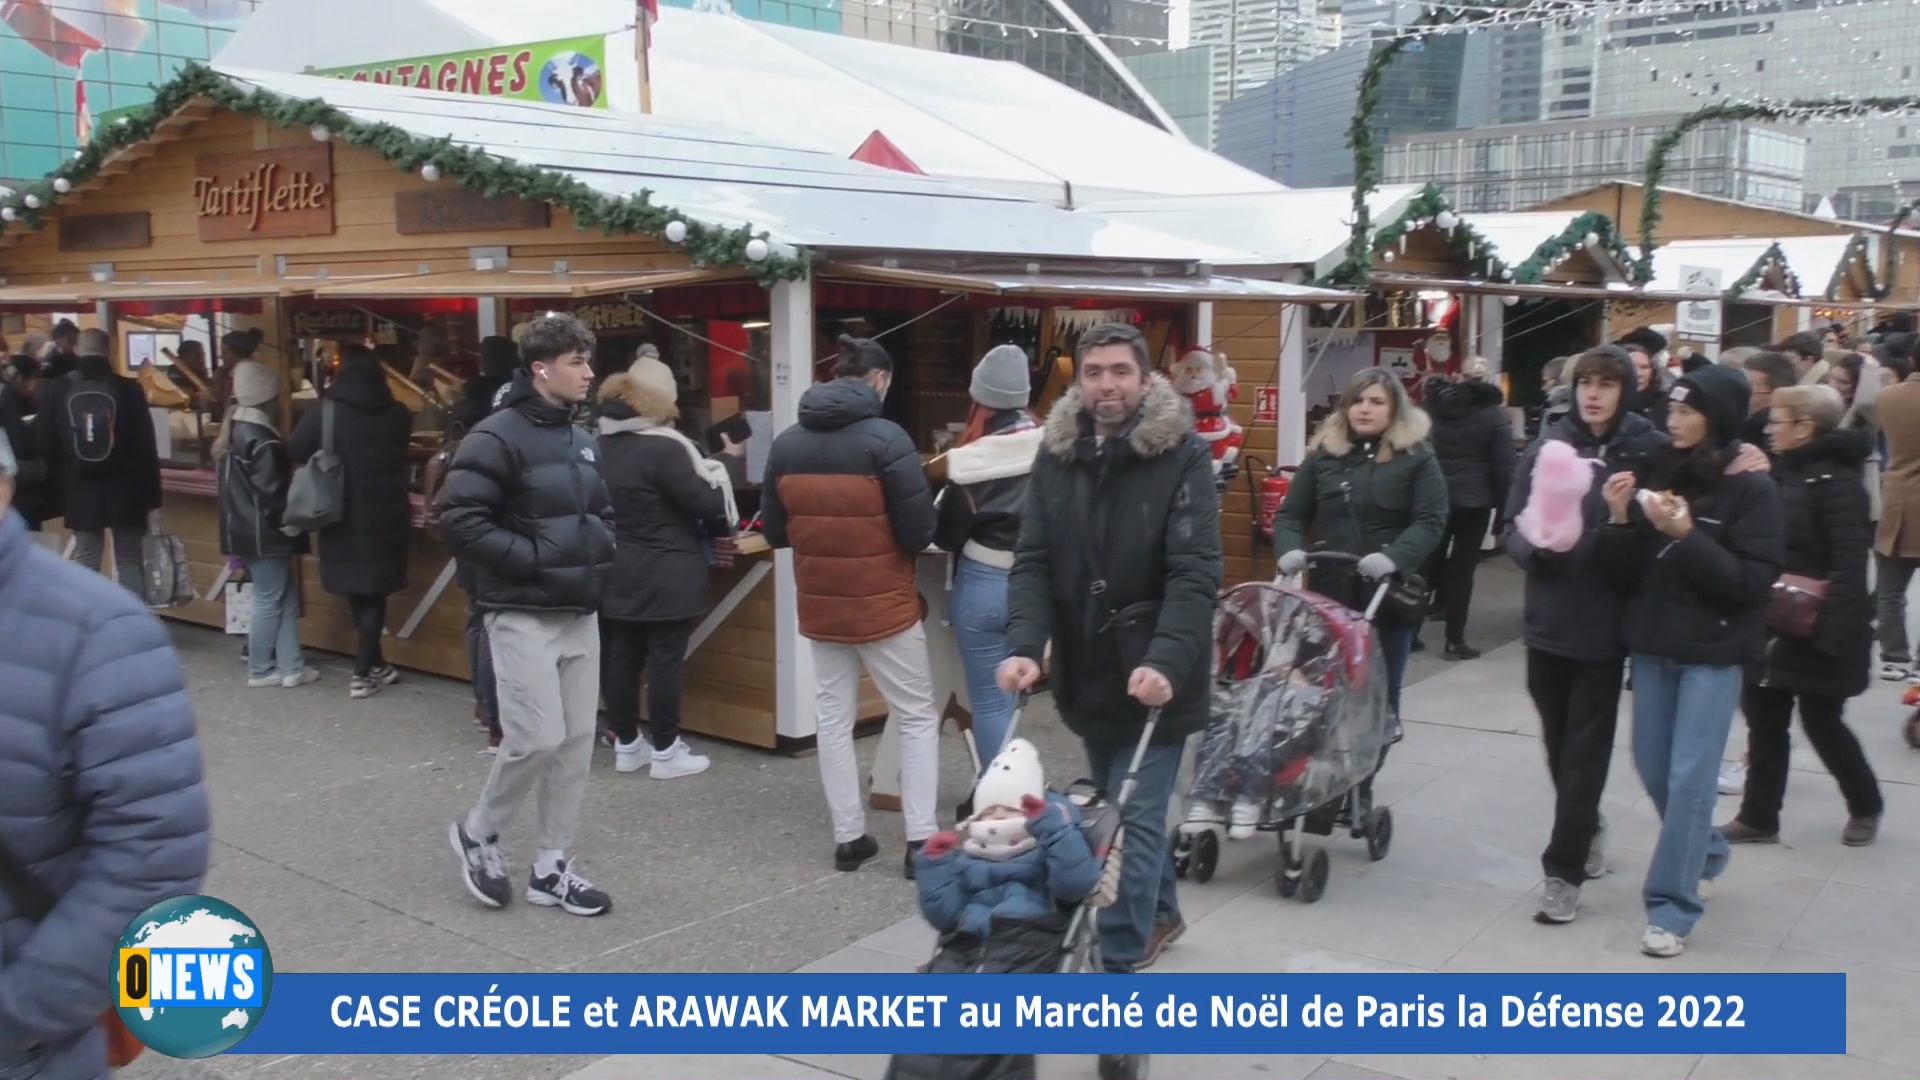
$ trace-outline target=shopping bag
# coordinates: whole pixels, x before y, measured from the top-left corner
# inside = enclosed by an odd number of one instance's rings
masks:
[[[246,635],[250,633],[253,602],[253,584],[249,582],[227,584],[225,591],[225,632],[230,635]]]

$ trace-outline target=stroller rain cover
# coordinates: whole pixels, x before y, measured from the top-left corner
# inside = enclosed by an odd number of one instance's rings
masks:
[[[1276,582],[1253,582],[1233,588],[1223,599],[1215,621],[1216,662],[1209,721],[1198,749],[1189,800],[1193,805],[1213,805],[1224,816],[1235,802],[1265,804],[1264,823],[1295,818],[1331,802],[1373,774],[1394,733],[1386,692],[1383,660],[1370,623],[1359,613],[1323,596]]]

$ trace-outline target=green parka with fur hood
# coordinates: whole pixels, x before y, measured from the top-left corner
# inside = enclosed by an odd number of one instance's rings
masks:
[[[1401,574],[1416,574],[1442,539],[1449,513],[1449,498],[1444,476],[1429,440],[1430,419],[1424,411],[1408,403],[1382,437],[1359,439],[1350,431],[1343,410],[1333,411],[1323,422],[1292,482],[1275,524],[1275,551],[1326,550],[1361,556],[1384,551]],[[1312,568],[1308,582],[1313,590],[1354,608],[1365,610],[1372,592],[1350,565],[1327,563]]]

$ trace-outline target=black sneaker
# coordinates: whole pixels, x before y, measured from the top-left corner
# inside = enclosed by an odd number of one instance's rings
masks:
[[[1449,661],[1471,660],[1479,658],[1483,653],[1479,650],[1469,646],[1462,642],[1450,642],[1444,646],[1443,658]]]
[[[468,890],[482,905],[497,909],[506,907],[510,903],[511,892],[504,861],[497,848],[497,835],[490,837],[483,843],[471,837],[460,821],[449,825],[450,844],[462,862],[462,879]]]
[[[879,852],[879,845],[872,836],[866,835],[854,841],[837,844],[834,859],[835,869],[842,872],[856,871],[866,862],[877,856]]]
[[[558,907],[570,914],[589,917],[604,914],[611,906],[610,896],[573,871],[569,860],[561,860],[557,872],[542,877],[533,871],[530,877],[525,899],[532,905],[547,907]]]
[[[922,841],[908,841],[904,862],[904,877],[910,881],[916,880],[915,855],[919,853],[926,842]]]
[[[396,684],[400,679],[400,672],[392,664],[381,664],[373,669],[366,678],[383,686]]]

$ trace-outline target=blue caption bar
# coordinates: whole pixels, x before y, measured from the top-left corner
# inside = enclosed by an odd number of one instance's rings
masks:
[[[275,979],[270,1008],[235,1054],[735,1054],[1004,1052],[1194,1054],[1318,1053],[1639,1054],[1842,1054],[1846,1049],[1844,974],[1657,974],[1481,975],[1423,974],[1247,974],[1124,976],[284,974]]]

